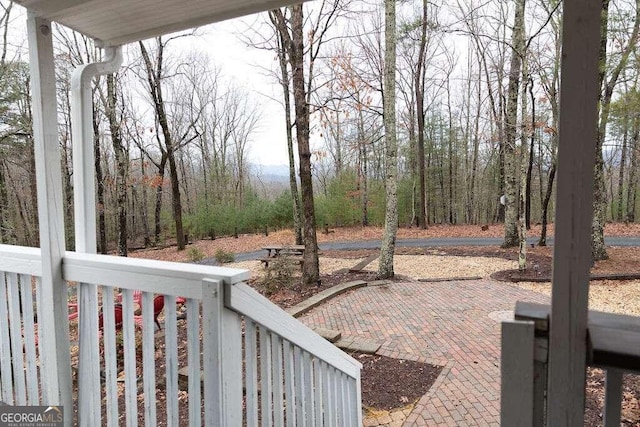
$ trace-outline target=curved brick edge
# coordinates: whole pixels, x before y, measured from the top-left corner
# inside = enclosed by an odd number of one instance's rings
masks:
[[[419,282],[437,282],[458,281],[463,281],[480,280],[484,278],[480,276],[469,276],[467,277],[453,277],[431,278],[421,278],[416,280]]]
[[[340,284],[314,295],[313,296],[298,304],[285,310],[287,313],[294,317],[298,317],[325,302],[333,298],[350,290],[367,286],[367,282],[359,280]]]

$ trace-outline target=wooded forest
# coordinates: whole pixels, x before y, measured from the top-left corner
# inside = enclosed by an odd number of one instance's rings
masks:
[[[245,27],[236,36],[253,49],[272,52],[272,62],[261,65],[280,89],[286,138],[276,143],[288,146],[289,184],[285,191],[275,191],[255,174],[248,159],[262,117],[257,96],[229,78],[235,71],[213,61],[206,51],[185,48],[197,32],[181,33],[125,46],[125,64],[118,73],[96,79],[93,87],[95,172],[98,219],[98,251],[126,255],[129,249],[176,241],[181,250],[189,240],[294,227],[298,241],[315,246],[315,226],[377,225],[427,227],[431,224],[483,224],[505,221],[505,246],[518,246],[520,230],[537,223],[544,225],[540,245],[546,242],[546,224],[553,220],[558,134],[562,6],[558,0],[414,1],[318,0],[265,13],[238,24]],[[640,0],[603,0],[603,28],[601,44],[601,85],[592,251],[596,260],[606,257],[602,231],[607,221],[635,222],[640,161],[640,49],[637,42],[640,23]],[[38,247],[38,226],[28,56],[23,11],[7,0],[0,0],[0,242]],[[58,25],[54,36],[58,83],[59,139],[62,161],[67,249],[73,249],[73,168],[71,144],[70,77],[76,66],[101,60],[103,53],[91,40]],[[317,255],[314,263],[305,259],[305,275],[317,274]],[[387,203],[395,198],[396,212]]]

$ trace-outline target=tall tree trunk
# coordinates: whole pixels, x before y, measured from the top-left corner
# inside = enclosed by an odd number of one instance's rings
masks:
[[[179,177],[175,157],[177,148],[169,127],[162,91],[162,86],[163,72],[162,74],[164,46],[160,38],[158,38],[157,46],[158,46],[156,70],[154,69],[147,51],[143,43],[139,42],[147,73],[147,78],[151,95],[154,102],[155,114],[162,131],[171,181],[172,209],[176,232],[177,250],[185,250],[185,243],[182,216],[182,207],[179,183]]]
[[[128,256],[127,237],[127,177],[128,155],[123,143],[121,136],[120,121],[117,116],[117,99],[115,78],[113,74],[109,74],[106,79],[107,81],[107,109],[106,113],[109,124],[116,165],[116,188],[117,230],[118,240],[117,247],[118,255],[123,256]]]
[[[558,89],[559,83],[561,56],[561,36],[560,38],[561,27],[558,21],[552,21],[555,42],[554,49],[554,60],[550,78],[543,74],[541,76],[541,82],[551,106],[551,113],[552,121],[550,129],[551,133],[551,163],[545,192],[543,197],[542,173],[540,173],[541,211],[541,222],[542,224],[540,238],[538,242],[538,246],[546,246],[549,204],[551,199],[555,177],[557,165],[558,129],[559,117],[559,93]],[[557,0],[548,4],[549,7],[555,7]],[[541,151],[539,153],[540,159],[544,158]],[[550,12],[551,8],[546,10]]]
[[[476,177],[478,166],[478,159],[480,139],[479,127],[481,112],[482,100],[481,83],[480,76],[479,74],[477,85],[477,107],[474,122],[473,150],[472,161],[472,166],[470,187],[469,212],[469,220],[473,223],[477,223],[477,218],[472,216],[475,209],[475,199]]]
[[[447,85],[447,93],[448,115],[448,147],[447,145],[448,169],[447,173],[448,181],[448,224],[455,224],[454,212],[455,208],[454,198],[455,200],[455,190],[454,171],[453,146],[456,138],[453,126],[453,115],[451,105],[449,82]]]
[[[524,35],[525,31],[524,13],[525,7],[525,0],[517,0],[512,37],[512,47],[508,86],[504,151],[505,167],[505,194],[506,198],[505,209],[504,240],[501,247],[510,247],[517,246],[519,241],[517,224],[518,216],[517,182],[518,170],[517,165],[516,144],[518,102],[522,61],[525,45]]]
[[[527,234],[525,205],[526,203],[526,191],[527,181],[526,174],[524,169],[527,164],[527,149],[526,144],[522,143],[521,148],[524,157],[521,162],[520,185],[520,189],[519,206],[520,204],[518,225],[519,237],[519,250],[518,265],[519,271],[525,271],[527,267]],[[523,143],[525,138],[523,136]]]
[[[182,184],[183,190],[185,197],[186,209],[187,215],[193,214],[193,208],[191,199],[190,194],[189,176],[187,172],[187,166],[184,158],[185,154],[182,150],[179,154],[179,168],[181,177],[180,181]],[[242,188],[238,194],[238,198],[243,201],[243,195]],[[242,178],[241,174],[239,180],[242,184]]]
[[[531,189],[534,153],[536,121],[535,110],[535,98],[533,90],[533,80],[529,80],[529,93],[531,101],[531,130],[529,151],[528,160],[528,165],[526,173],[526,185],[525,190],[526,194],[525,205],[525,223],[527,231],[531,229]]]
[[[546,246],[546,242],[548,219],[548,209],[553,189],[553,185],[555,177],[556,171],[556,160],[554,155],[550,169],[546,192],[542,204],[542,218],[541,223],[542,225],[540,238],[538,244],[540,246]]]
[[[611,72],[609,79],[605,80],[607,57],[608,13],[609,5],[609,0],[603,0],[602,23],[600,53],[600,80],[601,84],[600,107],[600,120],[596,146],[596,156],[594,170],[594,212],[592,226],[591,244],[592,248],[592,257],[594,261],[608,259],[604,239],[604,228],[606,220],[606,214],[607,200],[605,188],[604,169],[604,162],[602,150],[603,143],[606,137],[606,129],[609,117],[612,96],[620,75],[627,63],[628,59],[636,44],[640,27],[640,0],[636,0],[636,6],[634,26],[626,46],[622,50],[620,57]]]
[[[414,85],[415,89],[416,109],[418,131],[417,140],[417,159],[419,186],[419,205],[417,213],[418,226],[423,229],[427,229],[426,212],[426,193],[425,160],[424,140],[425,126],[424,94],[425,74],[425,56],[426,52],[427,14],[427,0],[423,0],[423,11],[420,42],[418,54],[418,59]]]
[[[94,159],[94,163],[96,179],[96,195],[98,207],[97,215],[98,217],[98,234],[97,249],[100,254],[107,254],[108,251],[107,246],[106,228],[105,209],[105,182],[103,174],[100,144],[100,139],[99,120],[94,110],[93,129]]]
[[[385,35],[384,68],[383,114],[385,127],[386,193],[385,229],[382,238],[378,271],[378,276],[383,279],[394,277],[394,255],[398,222],[397,199],[397,155],[395,94],[396,58],[396,9],[395,0],[385,0]]]
[[[62,142],[62,155],[63,185],[65,201],[65,230],[66,250],[75,250],[75,240],[74,215],[72,175],[71,160],[69,153],[68,138],[68,133],[65,137],[65,141]],[[68,129],[70,129],[70,124],[68,124]]]
[[[362,212],[362,226],[365,227],[369,225],[368,210],[369,201],[368,186],[368,160],[367,158],[368,154],[364,134],[364,120],[362,112],[362,108],[358,108],[358,144],[361,168],[359,168]]]
[[[166,166],[167,158],[166,153],[163,152],[162,155],[161,160],[157,168],[158,170],[158,174],[156,180],[156,194],[154,214],[154,243],[157,247],[160,241],[161,229],[161,217],[162,201],[164,181],[164,177]]]
[[[8,196],[6,180],[5,159],[0,160],[0,243],[4,244],[8,243],[7,234],[8,236],[8,207],[9,205],[8,200]]]
[[[640,139],[640,120],[634,117],[633,122],[633,133],[631,143],[631,161],[627,191],[627,206],[626,221],[631,222],[635,222],[636,201],[637,189],[637,179],[638,157],[639,144],[638,143]]]
[[[151,246],[151,242],[149,225],[148,216],[148,194],[146,176],[146,167],[145,162],[142,151],[140,153],[140,159],[142,183],[143,183],[142,188],[141,216],[143,224],[144,242],[144,248]]]
[[[552,106],[552,132],[551,161],[546,190],[542,203],[541,224],[542,224],[540,238],[538,242],[538,246],[546,246],[547,229],[548,221],[548,214],[549,204],[551,199],[556,172],[557,164],[557,158],[556,156],[558,144],[558,130],[559,115],[557,97],[556,84],[558,80],[559,74],[557,71],[554,75],[550,99]]]
[[[303,211],[303,234],[305,249],[303,264],[303,282],[307,285],[316,285],[319,281],[319,273],[318,250],[315,223],[315,212],[313,196],[313,182],[311,170],[311,162],[309,118],[309,107],[305,89],[304,66],[303,11],[303,6],[299,4],[291,7],[291,40],[289,57],[292,67],[292,81],[294,92],[294,99],[296,118],[296,135],[298,146],[300,177]]]
[[[182,207],[180,194],[178,173],[175,158],[175,148],[171,140],[171,136],[168,128],[168,124],[163,109],[161,116],[160,122],[163,129],[165,140],[165,145],[167,149],[167,157],[169,165],[169,169],[171,182],[172,198],[172,208],[176,230],[177,250],[185,250],[185,245],[182,215]]]
[[[519,238],[519,270],[522,271],[526,270],[527,263],[526,259],[527,251],[527,245],[526,208],[527,178],[526,169],[529,163],[527,153],[528,148],[527,139],[527,135],[523,128],[521,133],[520,152],[521,157],[520,162],[520,170],[518,176],[520,177],[519,188],[518,212],[519,212],[518,228]],[[533,81],[527,79],[528,68],[526,58],[523,58],[523,64],[522,79],[523,83],[521,97],[521,111],[523,124],[527,113],[527,88]],[[534,133],[532,128],[532,137],[533,138]]]
[[[270,18],[278,33],[278,57],[281,74],[281,84],[283,92],[284,105],[285,109],[285,123],[287,139],[287,143],[289,170],[289,183],[292,200],[293,216],[293,226],[297,245],[303,245],[301,211],[301,206],[296,176],[292,130],[293,126],[291,122],[291,103],[289,81],[289,73],[286,60],[286,50],[284,34],[287,30],[283,23],[279,21],[277,14],[280,11],[273,11],[269,13]]]
[[[626,160],[628,140],[628,116],[625,116],[624,132],[623,139],[623,144],[621,150],[621,155],[619,171],[618,182],[618,202],[617,206],[616,217],[617,221],[623,221],[623,207],[624,201],[623,197],[624,177],[625,168],[626,164]]]
[[[477,34],[471,31],[476,48],[476,53],[481,69],[484,73],[487,89],[487,91],[493,122],[496,128],[495,133],[499,142],[498,177],[498,200],[504,193],[504,129],[502,95],[500,88],[499,90],[497,102],[491,82],[491,68],[487,63],[487,55],[484,53],[486,49],[479,34]],[[504,206],[498,202],[495,218],[489,214],[487,215],[487,219],[494,218],[496,222],[502,222],[504,219]],[[501,85],[503,74],[501,68],[498,71],[498,89]]]
[[[369,197],[368,164],[367,152],[366,148],[366,144],[363,144],[363,156],[362,163],[363,169],[362,192],[362,226],[365,227],[369,225],[369,214],[368,210],[369,204]]]

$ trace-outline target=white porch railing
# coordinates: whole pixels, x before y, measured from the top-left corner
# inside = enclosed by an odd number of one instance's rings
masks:
[[[72,363],[78,373],[72,390],[60,390],[72,394],[79,425],[136,425],[144,420],[145,425],[219,425],[361,426],[360,364],[291,317],[242,282],[248,273],[240,270],[67,252],[63,262],[63,275],[72,290],[77,290],[77,329],[71,328],[74,338],[77,330],[77,351],[72,351]],[[6,404],[46,404],[40,358],[45,348],[56,344],[37,334],[37,320],[32,313],[34,288],[36,296],[36,313],[50,309],[51,303],[39,299],[40,250],[0,245],[0,267],[5,279],[0,287],[0,395]],[[164,295],[164,340],[157,337],[154,328],[154,294]],[[177,325],[176,297],[186,300],[186,325]],[[135,313],[133,290],[142,291],[139,315]],[[180,377],[187,373],[186,390],[181,390]],[[166,409],[166,418],[159,419],[158,404]],[[121,307],[115,300],[121,294]]]
[[[502,370],[501,425],[542,426],[547,425],[546,415],[550,406],[555,404],[546,399],[547,381],[547,371],[549,352],[554,350],[549,348],[550,310],[549,306],[538,304],[517,302],[515,313],[515,321],[503,322],[502,333]],[[618,427],[621,421],[622,383],[623,373],[640,373],[640,317],[590,311],[588,324],[587,365],[605,370],[606,376],[604,405],[602,410],[604,427]]]
[[[41,355],[43,348],[37,345],[37,327],[35,319],[43,317],[42,289],[39,277],[41,273],[40,251],[36,249],[17,247],[14,251],[6,252],[4,245],[0,245],[0,271],[3,271],[0,289],[0,399],[3,403],[11,405],[38,405],[48,399],[43,381]]]

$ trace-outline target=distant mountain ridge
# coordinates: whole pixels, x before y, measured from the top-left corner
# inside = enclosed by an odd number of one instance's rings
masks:
[[[280,188],[280,184],[289,184],[289,169],[288,165],[267,165],[251,164],[250,166],[252,173],[258,180],[264,184],[278,184],[277,187]]]
[[[289,166],[284,164],[276,165],[269,165],[251,164],[250,167],[254,174],[260,177],[273,176],[284,177],[288,179],[289,175]]]

